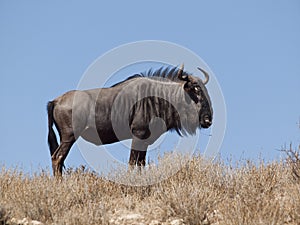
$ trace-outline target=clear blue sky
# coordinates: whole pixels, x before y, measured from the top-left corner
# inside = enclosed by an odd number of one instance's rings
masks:
[[[21,1],[1,0],[0,5],[0,122],[1,126],[0,133],[0,163],[10,166],[19,165],[26,169],[50,166],[50,157],[46,141],[47,129],[46,102],[71,89],[75,89],[83,73],[96,58],[113,48],[129,42],[153,39],[173,42],[189,48],[204,59],[216,76],[222,88],[227,108],[227,126],[225,138],[221,150],[222,159],[226,159],[232,155],[234,159],[247,158],[256,158],[260,155],[265,160],[279,159],[281,153],[276,150],[289,143],[299,144],[300,140],[299,118],[300,110],[300,2],[296,0],[282,1],[265,0],[237,1],[117,1],[53,1]],[[67,159],[67,165],[77,166],[85,162],[75,146]]]

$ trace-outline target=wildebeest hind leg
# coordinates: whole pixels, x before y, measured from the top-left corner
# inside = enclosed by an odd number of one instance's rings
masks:
[[[62,174],[62,170],[64,163],[64,161],[68,154],[72,146],[75,141],[75,138],[71,140],[66,142],[67,141],[62,141],[57,149],[53,154],[51,158],[52,158],[52,167],[54,176],[61,176]]]

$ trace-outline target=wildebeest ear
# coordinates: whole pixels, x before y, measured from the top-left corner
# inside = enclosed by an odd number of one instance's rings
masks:
[[[200,101],[199,100],[197,96],[197,90],[196,92],[192,84],[190,83],[192,82],[186,82],[183,86],[184,90],[187,93],[186,97],[186,101],[189,103],[192,99],[196,104]]]
[[[181,65],[178,71],[177,75],[179,80],[182,80],[187,81],[188,79],[188,75],[184,74],[183,72],[184,68],[184,64],[181,64]]]
[[[189,94],[193,93],[192,89],[191,84],[190,82],[186,82],[183,87],[185,91],[189,93]]]

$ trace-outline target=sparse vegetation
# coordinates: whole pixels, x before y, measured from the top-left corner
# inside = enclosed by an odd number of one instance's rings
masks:
[[[108,181],[96,174],[83,168],[75,170],[71,169],[67,170],[62,180],[54,178],[47,172],[32,176],[26,175],[17,169],[2,168],[0,175],[0,224],[15,224],[11,218],[16,218],[41,221],[46,224],[181,224],[300,224],[300,179],[297,175],[300,169],[299,151],[290,149],[286,161],[255,165],[251,162],[246,161],[237,166],[227,165],[220,161],[210,162],[196,156],[186,164],[182,166],[181,170],[172,176],[156,184],[141,186],[128,186]],[[155,170],[143,172],[148,180],[147,173],[152,173],[151,176],[155,176]],[[144,176],[139,176],[135,173],[135,180],[145,180]],[[128,172],[124,171],[123,179],[128,179]]]

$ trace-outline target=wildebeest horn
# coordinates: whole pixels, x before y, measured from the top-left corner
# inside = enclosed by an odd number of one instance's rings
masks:
[[[182,63],[179,69],[182,71],[184,70],[184,63]]]
[[[184,74],[183,76],[184,64],[182,63],[178,71],[178,74],[177,75],[180,80],[186,80],[187,78],[186,74],[185,76]]]
[[[209,79],[209,75],[206,71],[199,67],[196,68],[201,71],[204,75],[205,76],[205,80],[203,82],[204,86],[205,85],[208,83]]]

